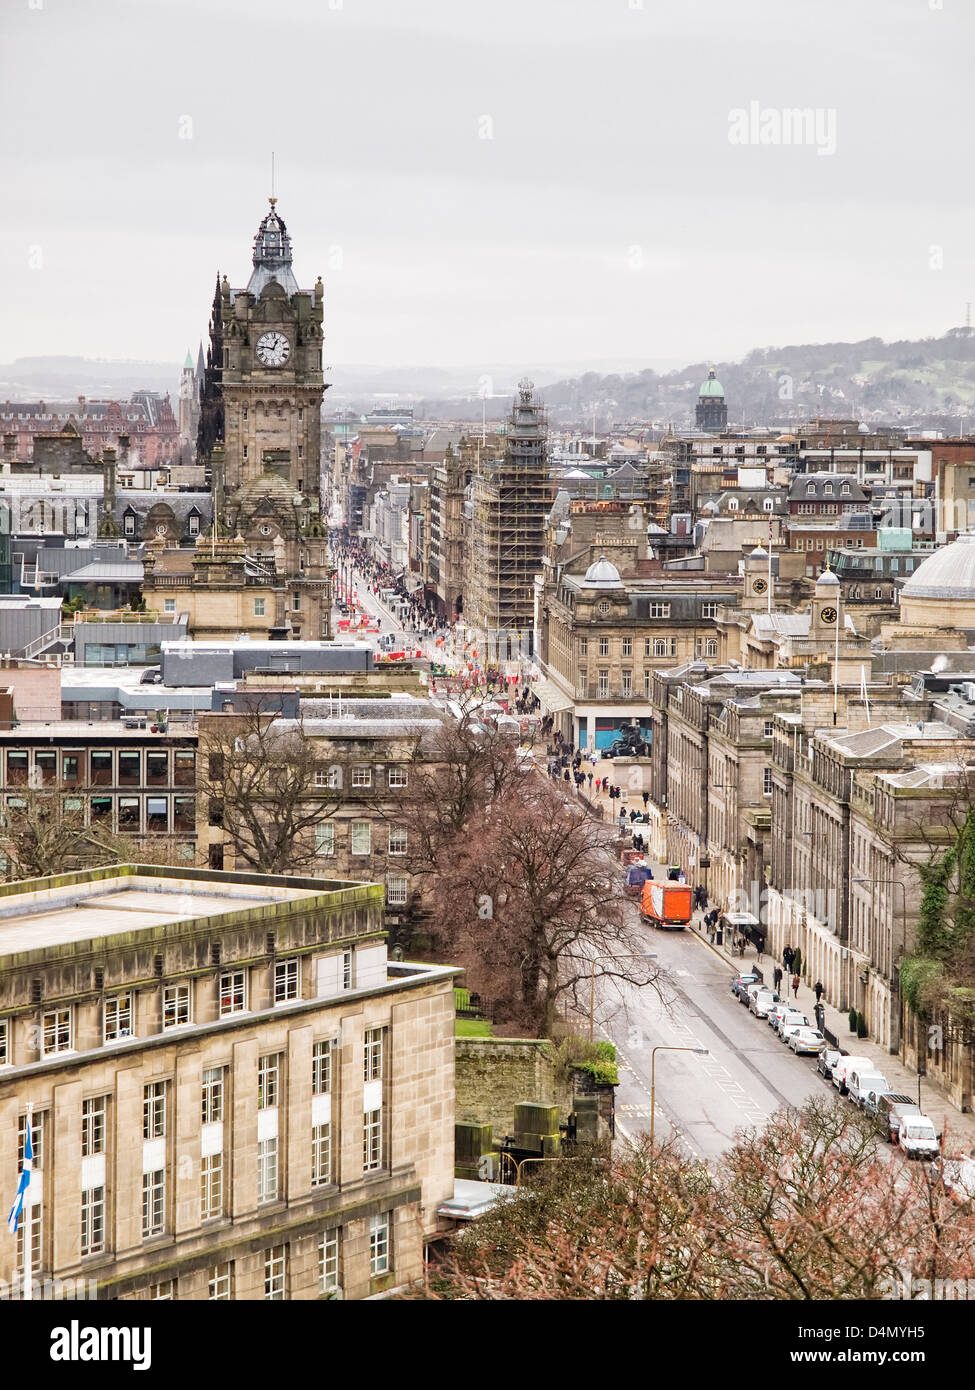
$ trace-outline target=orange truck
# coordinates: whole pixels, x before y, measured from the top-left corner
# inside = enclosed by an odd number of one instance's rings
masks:
[[[690,885],[664,881],[649,880],[644,884],[641,901],[641,916],[643,920],[661,929],[678,930],[685,928],[692,918],[692,889]]]

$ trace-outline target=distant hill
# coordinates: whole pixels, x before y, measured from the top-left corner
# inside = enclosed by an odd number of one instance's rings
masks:
[[[729,407],[729,424],[784,425],[821,416],[856,417],[866,422],[900,424],[915,428],[958,428],[958,416],[967,415],[975,428],[975,334],[963,327],[938,338],[887,343],[876,337],[853,343],[802,344],[753,350],[740,362],[697,362],[662,375],[649,369],[635,373],[603,375],[592,373],[547,385],[543,395],[552,420],[588,421],[596,403],[600,427],[629,420],[644,420],[684,427],[692,425],[699,387],[713,364]]]

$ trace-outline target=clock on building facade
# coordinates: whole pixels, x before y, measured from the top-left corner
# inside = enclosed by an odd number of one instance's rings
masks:
[[[831,606],[826,606],[822,608],[820,616],[823,623],[830,624],[835,623],[837,618],[837,609]]]

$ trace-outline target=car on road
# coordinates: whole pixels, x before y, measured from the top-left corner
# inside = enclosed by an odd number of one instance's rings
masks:
[[[787,1044],[792,1033],[799,1028],[808,1028],[812,1026],[806,1015],[796,1010],[782,1016],[778,1030],[779,1040]]]
[[[868,1068],[856,1068],[851,1070],[847,1080],[847,1096],[856,1105],[862,1107],[866,1095],[870,1092],[878,1095],[889,1092],[891,1088],[885,1077],[877,1071],[875,1062]]]
[[[940,1151],[940,1137],[936,1132],[933,1122],[924,1114],[904,1116],[899,1127],[897,1145],[909,1158],[928,1159],[936,1158]]]
[[[767,1017],[768,1010],[780,1001],[778,994],[764,986],[750,995],[749,1009],[755,1016],[763,1019]]]
[[[975,1200],[975,1157],[945,1160],[942,1166],[941,1175],[944,1188],[954,1200],[960,1203],[967,1203]]]
[[[844,1054],[838,1049],[827,1047],[820,1051],[817,1063],[817,1068],[821,1076],[827,1081],[831,1081],[833,1068]]]
[[[853,1070],[859,1069],[868,1070],[875,1070],[876,1065],[871,1057],[846,1055],[834,1066],[831,1077],[833,1085],[837,1087],[841,1095],[846,1095],[849,1073]]]
[[[739,1002],[750,1008],[752,998],[758,993],[766,991],[766,987],[762,982],[755,981],[745,987],[738,995]]]
[[[731,992],[735,997],[750,984],[763,982],[760,974],[754,971],[748,972],[741,972],[732,978],[731,983]]]
[[[875,1113],[886,1130],[889,1142],[896,1144],[900,1125],[905,1116],[921,1115],[920,1108],[912,1098],[906,1094],[893,1092],[879,1093],[868,1092],[864,1100],[864,1110],[868,1113]]]
[[[787,1040],[790,1049],[798,1055],[816,1055],[825,1047],[826,1043],[824,1036],[819,1030],[811,1027],[799,1027],[790,1033]]]

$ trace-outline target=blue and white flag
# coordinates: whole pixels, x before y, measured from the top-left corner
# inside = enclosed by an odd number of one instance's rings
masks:
[[[28,1122],[26,1136],[24,1159],[16,1196],[8,1218],[8,1228],[11,1234],[16,1235],[23,1208],[26,1191],[30,1182],[33,1160],[32,1133],[32,1125]]]

